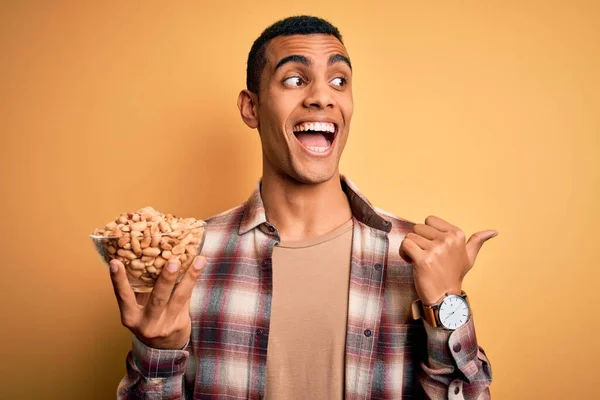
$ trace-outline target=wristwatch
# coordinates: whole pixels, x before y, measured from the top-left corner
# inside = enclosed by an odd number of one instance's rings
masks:
[[[431,305],[426,305],[422,304],[421,300],[417,300],[412,303],[412,311],[413,319],[417,319],[422,318],[433,327],[441,327],[450,330],[456,330],[467,323],[471,315],[470,306],[466,293],[463,291],[460,295],[450,294],[446,294],[438,303]]]

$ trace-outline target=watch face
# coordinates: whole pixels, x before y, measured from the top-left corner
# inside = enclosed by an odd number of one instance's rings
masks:
[[[456,329],[462,326],[468,321],[469,311],[468,305],[462,297],[455,295],[448,295],[443,301],[439,309],[439,318],[442,325],[448,329]]]

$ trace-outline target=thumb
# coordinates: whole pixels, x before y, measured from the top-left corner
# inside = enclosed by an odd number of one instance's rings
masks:
[[[481,248],[486,241],[497,236],[499,232],[492,230],[486,231],[481,231],[474,234],[470,237],[466,244],[466,249],[469,260],[471,266],[473,265],[478,254]]]

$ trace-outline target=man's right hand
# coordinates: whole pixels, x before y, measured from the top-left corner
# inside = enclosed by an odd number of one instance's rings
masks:
[[[178,276],[181,263],[176,260],[170,261],[163,269],[157,280],[151,293],[134,293],[128,281],[124,265],[119,260],[112,260],[109,267],[114,290],[120,310],[122,324],[130,330],[141,341],[150,347],[158,349],[183,349],[191,336],[191,321],[189,311],[189,302],[196,282],[206,262],[205,257],[197,256],[193,263],[188,269],[175,290],[173,290]]]

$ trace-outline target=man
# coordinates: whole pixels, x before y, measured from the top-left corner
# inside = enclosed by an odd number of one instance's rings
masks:
[[[339,174],[338,164],[347,139],[353,110],[351,61],[336,27],[319,18],[302,16],[281,20],[264,31],[254,44],[248,57],[247,86],[237,99],[241,117],[248,126],[259,131],[263,152],[263,176],[256,190],[245,204],[208,219],[208,235],[202,252],[173,291],[179,265],[176,261],[166,267],[149,296],[135,296],[128,284],[123,265],[116,261],[111,264],[111,274],[124,325],[134,333],[133,348],[127,359],[127,374],[117,389],[121,399],[353,399],[445,398],[489,399],[490,364],[477,343],[470,308],[460,284],[484,242],[497,234],[493,231],[479,232],[466,241],[461,230],[437,217],[428,217],[424,224],[413,224],[374,208],[349,180]]]

